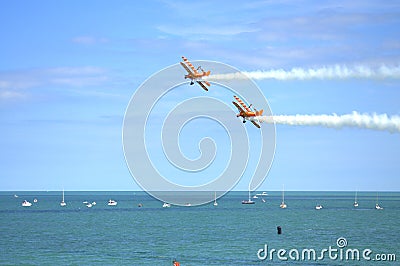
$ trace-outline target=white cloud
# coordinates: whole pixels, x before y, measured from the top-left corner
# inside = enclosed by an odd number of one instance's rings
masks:
[[[0,89],[14,90],[27,89],[35,87],[51,85],[67,85],[75,87],[97,85],[110,79],[109,78],[106,70],[101,68],[92,67],[61,67],[55,68],[33,69],[13,71],[6,71],[0,72]]]
[[[167,7],[170,11],[171,18],[167,24],[158,25],[157,29],[166,35],[177,36],[182,39],[199,40],[204,40],[209,47],[201,53],[214,53],[219,60],[232,62],[237,65],[231,58],[244,65],[258,68],[275,67],[292,67],[296,65],[307,66],[333,64],[348,64],[354,62],[373,62],[391,64],[400,58],[396,44],[397,34],[396,26],[400,20],[397,9],[390,3],[386,4],[371,3],[363,1],[349,3],[345,1],[332,1],[317,3],[311,6],[305,2],[295,3],[288,1],[261,1],[237,4],[234,0],[223,9],[224,15],[221,15],[221,9],[212,8],[216,3],[212,1],[200,1],[186,3],[171,1],[167,1]],[[205,19],[197,18],[196,13],[207,9]]]
[[[84,88],[86,92],[90,88],[98,86],[103,86],[110,83],[111,78],[106,70],[101,68],[89,66],[83,67],[63,67],[9,71],[4,71],[0,72],[0,99],[5,100],[20,99],[27,98],[33,95],[33,88],[36,92],[43,89],[62,88],[68,89],[69,92],[76,93]],[[91,95],[105,97],[103,96],[108,93],[98,92],[96,93],[91,90]]]
[[[186,27],[188,26],[174,25],[161,25],[156,28],[164,33],[180,36],[201,36],[204,38],[212,38],[216,36],[230,36],[245,33],[255,32],[259,29],[241,25],[237,26],[233,25],[218,25],[212,26],[208,25],[200,26],[192,26]]]
[[[56,74],[61,75],[84,75],[101,74],[105,72],[105,70],[101,68],[97,67],[87,66],[83,66],[85,67],[61,67],[51,68],[44,70],[47,72]]]
[[[20,92],[5,90],[0,90],[0,102],[1,100],[5,100],[22,99],[27,97],[27,95],[25,94]]]
[[[107,43],[109,40],[106,38],[99,38],[91,36],[77,36],[72,39],[72,42],[79,44],[88,45],[92,45],[100,43]]]

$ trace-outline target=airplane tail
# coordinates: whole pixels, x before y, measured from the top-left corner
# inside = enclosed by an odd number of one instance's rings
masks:
[[[263,114],[263,109],[259,110],[261,111],[256,111],[256,116],[262,116]]]

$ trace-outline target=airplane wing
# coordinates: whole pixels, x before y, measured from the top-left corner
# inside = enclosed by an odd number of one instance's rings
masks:
[[[180,62],[180,63],[188,73],[189,75],[193,75],[193,73],[191,71],[184,63]]]
[[[251,112],[251,109],[247,107],[247,106],[239,97],[235,96],[234,97],[239,103],[239,104],[243,105],[242,106],[246,111],[247,112]]]
[[[206,91],[208,91],[208,88],[201,82],[203,81],[195,81]]]
[[[208,81],[204,80],[203,80],[199,82],[204,82],[207,86],[211,86],[211,85]]]
[[[197,74],[197,70],[195,68],[190,62],[188,59],[183,56],[182,57],[182,58],[184,62],[193,72],[193,73]]]
[[[250,121],[258,128],[260,128],[260,125],[254,121],[252,120]]]
[[[243,112],[244,114],[244,109],[243,111],[242,107],[239,106],[236,102],[232,101],[232,103],[236,106],[239,111],[239,112]]]

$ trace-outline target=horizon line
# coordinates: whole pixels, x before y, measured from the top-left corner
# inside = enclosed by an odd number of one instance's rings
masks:
[[[286,190],[285,188],[285,192],[356,192],[354,191],[361,192],[400,192],[400,190]],[[140,190],[65,190],[65,188],[64,191],[79,192],[143,192],[148,193],[148,191]],[[0,190],[0,192],[56,192],[63,191],[63,189],[59,190]],[[165,191],[161,190],[159,191],[149,191],[152,192],[182,192],[186,193],[199,192],[215,192],[213,191]],[[276,190],[260,190],[250,191],[253,192],[258,192],[262,191],[271,192],[282,192],[281,188]],[[231,190],[226,192],[244,192],[248,193],[248,190]],[[220,193],[221,191],[216,190]]]

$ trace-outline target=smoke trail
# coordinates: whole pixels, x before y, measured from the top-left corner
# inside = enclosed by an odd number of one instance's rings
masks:
[[[299,79],[299,80],[320,79],[348,79],[352,78],[373,79],[400,79],[400,66],[390,67],[384,65],[378,68],[373,68],[366,66],[358,66],[350,67],[337,65],[325,67],[304,69],[305,68],[293,68],[289,71],[281,69],[262,71],[261,70],[248,72],[242,72],[210,75],[210,80],[221,80],[242,79],[244,78],[242,74],[244,74],[250,78],[258,80],[265,79],[290,80]]]
[[[390,117],[386,114],[375,114],[371,115],[365,114],[360,114],[356,112],[352,112],[351,114],[339,115],[335,114],[329,115],[284,115],[262,116],[251,118],[251,120],[267,123],[283,124],[301,126],[320,126],[339,129],[345,127],[353,127],[360,128],[383,131],[388,131],[392,133],[400,133],[400,116],[392,116]]]

